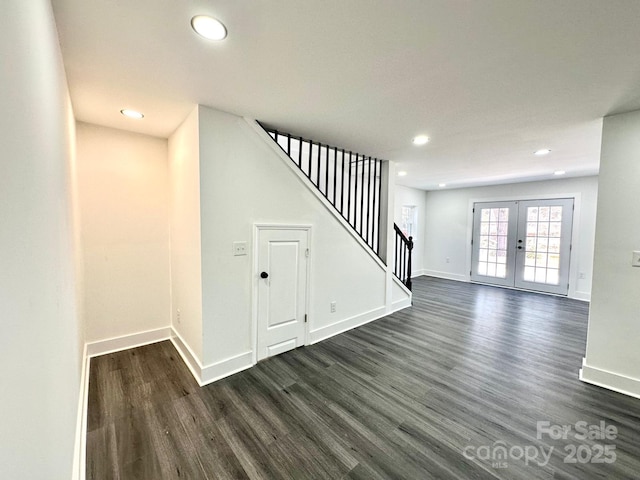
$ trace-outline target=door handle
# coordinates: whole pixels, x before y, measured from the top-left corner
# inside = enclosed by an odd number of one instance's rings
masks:
[[[263,271],[264,272],[261,272],[260,276],[263,280],[264,279],[268,278],[268,273]]]
[[[524,248],[520,245],[518,245],[517,248],[518,249],[520,250]]]

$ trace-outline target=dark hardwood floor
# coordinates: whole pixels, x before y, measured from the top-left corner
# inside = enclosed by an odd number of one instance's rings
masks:
[[[578,372],[585,349],[588,303],[556,297],[422,277],[414,280],[414,306],[318,344],[282,354],[240,373],[200,389],[169,341],[95,358],[91,361],[87,445],[87,478],[92,479],[421,479],[625,479],[640,478],[640,400],[579,382]],[[613,425],[618,431],[614,439],[576,438],[576,425]],[[566,439],[537,438],[537,422],[572,426]],[[506,457],[491,457],[506,450]]]

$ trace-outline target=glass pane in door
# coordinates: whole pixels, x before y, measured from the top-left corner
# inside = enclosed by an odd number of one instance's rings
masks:
[[[509,208],[480,208],[480,232],[479,243],[480,247],[479,256],[477,263],[477,272],[481,275],[492,277],[506,278],[506,264],[509,227],[508,229],[509,212]]]
[[[475,203],[474,208],[474,215],[472,265],[471,280],[476,281],[501,285],[513,285],[513,264],[515,235],[517,227],[517,204],[513,202],[492,202],[490,203]]]
[[[525,261],[524,280],[539,283],[558,285],[559,278],[560,238],[555,238],[554,248],[555,252],[549,250],[551,232],[550,224],[554,223],[553,235],[557,237],[561,236],[561,222],[550,222],[550,209],[554,208],[554,218],[561,219],[562,207],[551,207],[547,206],[541,207],[535,206],[526,208],[527,221],[526,226]]]

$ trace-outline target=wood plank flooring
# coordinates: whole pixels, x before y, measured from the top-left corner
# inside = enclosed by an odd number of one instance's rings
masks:
[[[578,381],[577,376],[585,348],[588,304],[570,299],[423,277],[415,279],[413,307],[315,345],[298,349],[260,363],[255,367],[200,389],[169,341],[95,358],[91,361],[87,442],[87,479],[495,479],[640,479],[640,401]],[[553,425],[598,424],[614,425],[619,432],[614,440],[577,439],[574,426],[566,439],[537,438],[537,421]],[[591,463],[604,459],[597,445],[615,445],[614,463]],[[576,463],[564,463],[574,445],[577,451]],[[507,457],[484,459],[506,447]],[[540,448],[552,453],[545,464]]]

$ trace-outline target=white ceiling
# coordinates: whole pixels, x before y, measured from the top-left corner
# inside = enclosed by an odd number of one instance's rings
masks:
[[[399,184],[433,190],[441,181],[452,187],[553,178],[553,170],[566,170],[568,176],[590,175],[598,172],[602,116],[640,108],[640,0],[208,0],[53,0],[73,104],[78,120],[167,138],[197,103],[256,119],[285,131],[395,162],[409,175],[397,178]],[[209,14],[225,22],[230,35],[224,42],[209,42],[197,36],[190,27],[190,18],[197,14]],[[123,118],[118,111],[125,107],[143,111],[146,116],[141,122]],[[430,135],[432,142],[422,147],[413,146],[410,139],[420,133]],[[553,152],[545,157],[532,156],[538,148],[550,148]]]

